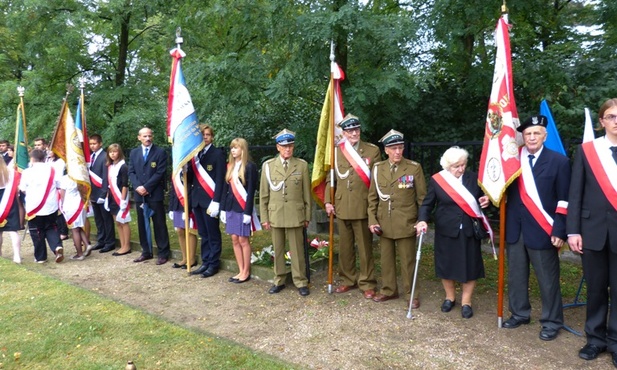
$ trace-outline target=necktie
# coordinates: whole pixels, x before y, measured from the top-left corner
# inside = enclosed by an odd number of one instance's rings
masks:
[[[610,147],[610,148],[612,152],[612,156],[615,162],[617,163],[617,146],[614,146]]]
[[[288,162],[286,160],[283,162],[283,166],[286,173],[288,169]]]
[[[91,164],[93,164],[95,160],[96,154],[94,151],[91,155]]]
[[[143,157],[144,161],[146,161],[148,154],[149,150],[150,149],[146,147],[144,151],[144,155]]]
[[[392,164],[390,168],[392,174],[395,174],[397,169],[397,165],[393,164]]]
[[[533,162],[535,158],[536,157],[532,154],[530,154],[529,156],[528,154],[530,168],[534,169],[533,168]]]

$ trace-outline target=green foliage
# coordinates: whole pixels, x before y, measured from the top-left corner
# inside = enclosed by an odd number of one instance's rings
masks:
[[[388,0],[307,0],[303,1],[243,0],[211,0],[204,2],[149,0],[12,0],[0,5],[0,137],[13,137],[18,84],[26,87],[25,101],[29,135],[50,137],[68,84],[77,85],[77,77],[86,76],[87,119],[89,131],[103,134],[105,145],[115,141],[128,148],[137,145],[136,133],[144,124],[154,128],[157,144],[166,143],[166,106],[171,59],[167,51],[174,47],[175,28],[182,27],[185,78],[200,120],[211,123],[217,131],[217,144],[225,146],[236,136],[246,137],[252,145],[272,144],[272,136],[284,127],[298,132],[296,154],[311,160],[315,143],[315,133],[329,77],[330,41],[335,43],[335,57],[348,76],[342,84],[345,110],[362,118],[364,136],[373,143],[392,127],[402,131],[411,141],[445,141],[481,139],[494,65],[493,33],[501,4],[458,0],[411,0],[404,3]],[[615,80],[617,65],[611,61],[617,44],[616,5],[612,1],[509,0],[515,91],[520,117],[537,112],[540,100],[548,99],[564,142],[581,137],[584,106],[594,110],[607,98],[617,96]],[[77,93],[69,97],[75,110]]]

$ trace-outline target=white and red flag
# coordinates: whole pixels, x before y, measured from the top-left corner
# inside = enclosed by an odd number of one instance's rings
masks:
[[[479,183],[494,205],[498,205],[508,185],[512,183],[520,173],[519,147],[522,143],[522,136],[515,130],[520,125],[516,108],[513,85],[510,42],[509,37],[507,15],[502,15],[497,24],[495,37],[496,47],[496,55],[492,89],[489,101],[485,127],[483,147],[479,167]]]

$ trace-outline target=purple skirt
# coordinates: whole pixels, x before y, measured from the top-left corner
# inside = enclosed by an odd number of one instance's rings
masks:
[[[232,235],[236,235],[244,237],[251,237],[251,224],[243,224],[243,213],[237,213],[229,210],[226,214],[226,225],[225,229],[226,233]]]

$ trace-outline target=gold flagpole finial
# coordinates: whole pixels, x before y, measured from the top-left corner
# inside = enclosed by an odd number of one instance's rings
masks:
[[[508,9],[506,4],[506,0],[503,0],[503,3],[501,7],[501,13],[504,14],[508,12]]]
[[[17,89],[18,95],[19,97],[23,97],[25,92],[25,88],[22,86],[18,86]]]

